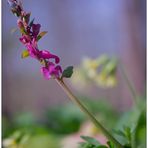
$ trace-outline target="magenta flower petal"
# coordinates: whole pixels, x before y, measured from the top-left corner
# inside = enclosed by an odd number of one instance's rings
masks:
[[[56,66],[55,68],[55,65],[50,65],[48,69],[49,69],[49,73],[57,78],[59,77],[62,70],[60,66]]]
[[[50,73],[49,74],[49,70],[45,67],[42,67],[41,70],[42,73],[46,79],[50,79],[52,77]]]
[[[51,54],[49,51],[45,50],[41,50],[40,53],[40,57],[44,59],[49,59]]]
[[[37,48],[33,47],[33,45],[29,43],[29,44],[26,45],[28,52],[29,50],[29,55],[34,58],[38,58],[39,52],[39,50]]]
[[[60,58],[58,56],[54,55],[52,55],[52,53],[50,58],[54,58],[55,59],[55,63],[58,64],[60,62]]]
[[[20,29],[23,29],[24,27],[23,21],[20,19],[18,19],[17,24]]]
[[[59,66],[55,66],[52,62],[49,62],[48,65],[48,67],[43,67],[42,66],[41,71],[46,79],[51,79],[49,78],[54,77],[58,78],[60,76],[60,72],[61,74],[62,72],[61,66],[57,65]]]
[[[27,44],[31,41],[30,36],[26,35],[24,35],[20,38],[19,38],[21,42],[25,45]]]
[[[57,65],[55,69],[61,73],[62,73],[62,69],[60,65],[58,65],[58,67]]]
[[[39,33],[41,25],[39,24],[33,24],[32,27],[33,35],[32,33],[33,37],[37,37],[37,36]]]
[[[39,54],[40,58],[47,59],[51,59],[51,58],[55,59],[55,63],[59,63],[60,61],[59,57],[50,53],[49,51],[45,50],[41,50],[40,52],[40,56]]]

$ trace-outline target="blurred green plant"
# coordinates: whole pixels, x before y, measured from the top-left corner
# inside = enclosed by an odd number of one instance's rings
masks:
[[[30,133],[32,132],[19,130],[17,131],[16,131],[9,137],[3,140],[3,147],[6,148],[52,148],[50,147],[54,148],[58,148],[60,147],[59,145],[60,143],[58,138],[52,135],[43,133],[34,134]]]
[[[4,119],[3,122],[2,127],[3,131],[2,133],[2,137],[5,138],[9,136],[14,133],[14,132],[19,130],[31,133],[38,134],[46,133],[46,135],[49,131],[45,125],[39,123],[31,113],[27,112],[23,113],[21,113],[14,116],[13,119],[9,119],[5,117],[2,118]]]
[[[81,124],[84,120],[85,118],[83,114],[72,104],[68,104],[68,105],[59,106],[51,108],[47,111],[46,116],[46,123],[49,128],[50,126],[50,128],[54,133],[63,134],[67,134],[72,133],[78,131]]]
[[[79,144],[79,148],[115,148],[114,144],[112,142],[108,141],[107,140],[107,144],[105,145],[100,144],[100,142],[93,138],[88,136],[81,136],[81,137],[84,141],[85,142],[80,142]]]
[[[34,148],[32,147],[39,148],[51,148],[51,147],[55,148],[59,148],[60,141],[60,137],[58,136],[56,136],[52,133],[50,133],[50,129],[46,127],[47,126],[40,123],[38,123],[34,116],[30,113],[26,112],[28,113],[25,113],[19,114],[15,116],[12,121],[8,122],[12,125],[8,127],[5,127],[7,125],[4,125],[4,127],[9,129],[3,133],[3,147],[6,148]],[[8,133],[5,133],[6,132]]]
[[[47,116],[46,119],[47,126],[50,127],[51,131],[58,134],[68,134],[73,133],[78,131],[81,125],[85,120],[86,122],[86,116],[73,104],[69,103],[67,104],[58,106],[51,108],[51,107],[47,110],[46,115]],[[110,127],[114,126],[119,115],[118,114],[107,102],[103,101],[99,100],[101,101],[95,100],[93,101],[85,97],[80,96],[81,100],[83,100],[84,104],[86,104],[88,107],[92,112],[94,114],[97,116],[99,116],[101,121],[108,123],[106,127]],[[110,123],[106,122],[110,119]]]
[[[88,57],[86,57],[83,59],[81,65],[76,68],[75,69],[72,79],[73,84],[77,84],[76,85],[81,82],[82,83],[82,87],[89,83],[92,84],[94,83],[95,84],[100,87],[107,88],[113,87],[117,85],[116,71],[117,67],[117,59],[113,57],[111,58],[106,55],[102,55],[95,59],[92,59]]]
[[[144,98],[142,97],[138,99],[140,100],[140,101],[138,105],[135,106],[121,115],[120,116],[119,120],[116,120],[116,123],[114,127],[114,131],[113,129],[112,132],[117,140],[123,145],[124,145],[124,148],[145,148],[146,146],[146,103]],[[95,139],[91,137],[86,136],[82,136],[82,139],[86,141],[84,142],[82,142],[79,147],[82,148],[110,148],[110,147],[106,145],[102,145]],[[112,147],[115,148],[117,148],[113,145],[112,143]]]
[[[49,136],[52,137],[56,137],[58,143],[60,143],[59,139],[67,135],[67,134],[71,134],[77,132],[78,132],[81,127],[82,124],[86,121],[86,117],[85,116],[74,104],[70,103],[67,104],[58,106],[51,107],[46,111],[45,116],[45,122],[40,123],[40,122],[36,120],[35,116],[29,112],[22,113],[16,114],[14,118],[12,120],[8,120],[5,116],[3,121],[4,122],[3,127],[3,138],[5,142],[5,146],[8,145],[13,145],[14,143],[15,147],[19,142],[19,145],[23,145],[21,141],[25,141],[22,139],[27,139],[25,145],[32,142],[29,141],[33,140],[35,142],[36,137],[44,137],[44,138]],[[106,102],[102,99],[100,101],[96,100],[92,101],[90,99],[80,96],[82,97],[80,97],[83,101],[94,114],[98,115],[103,123],[107,123],[107,127],[111,128],[115,124],[118,117],[119,116],[116,111],[114,111],[112,107]],[[109,118],[110,122],[107,122]],[[28,137],[29,138],[24,138],[24,137]],[[99,116],[98,114],[99,111]],[[42,147],[45,148],[47,147]]]
[[[6,117],[3,117],[3,139],[3,143],[6,148],[16,148],[15,145],[21,147],[23,144],[23,148],[29,148],[33,147],[40,148],[42,143],[42,148],[48,148],[49,143],[54,148],[59,148],[61,139],[68,134],[78,132],[82,124],[86,121],[86,117],[77,109],[75,105],[69,103],[67,104],[53,107],[48,109],[45,115],[46,122],[41,123],[37,121],[33,115],[29,113],[18,114],[12,121],[7,119]],[[107,102],[103,101],[95,100],[93,101],[85,97],[81,97],[81,98],[91,111],[95,115],[100,117],[101,122],[105,124],[107,128],[112,129],[113,126],[115,130],[111,131],[114,135],[126,148],[130,147],[135,148],[142,148],[146,147],[146,110],[145,99],[141,97],[139,100],[141,100],[137,107],[136,105],[128,111],[122,114],[117,113]],[[89,138],[85,138],[85,142],[81,143],[80,148],[98,148],[98,145],[92,145],[92,141],[88,142]],[[100,143],[99,147],[110,148],[108,145],[101,145]],[[111,148],[116,148],[112,143],[113,146]]]
[[[146,147],[146,100],[142,97],[138,99],[140,102],[135,106],[128,111],[123,114],[118,121],[115,127],[116,127],[116,134],[119,133],[125,133],[123,134],[117,134],[119,135],[115,137],[120,140],[123,144],[127,143],[127,139],[131,146],[132,148],[136,147],[138,148],[142,148]],[[131,140],[127,137],[124,135],[128,135],[127,132],[129,132],[131,137]],[[124,127],[124,128],[122,131],[121,129]]]

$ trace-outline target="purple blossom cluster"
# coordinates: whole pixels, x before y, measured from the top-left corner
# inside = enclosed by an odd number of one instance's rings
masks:
[[[55,78],[59,78],[62,72],[62,69],[60,65],[57,64],[60,62],[60,58],[57,56],[52,54],[47,50],[39,50],[37,42],[48,32],[40,32],[41,25],[40,24],[36,24],[34,23],[34,19],[30,21],[30,19],[31,13],[28,13],[24,11],[22,5],[20,1],[14,0],[8,0],[8,2],[11,8],[12,13],[18,17],[17,24],[19,28],[21,33],[21,37],[19,39],[22,44],[26,47],[26,50],[22,53],[24,58],[25,57],[29,56],[31,57],[38,60],[42,65],[41,70],[46,79]],[[54,63],[53,61],[54,59]]]

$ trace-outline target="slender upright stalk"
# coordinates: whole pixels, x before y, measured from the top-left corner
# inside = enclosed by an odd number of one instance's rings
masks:
[[[128,77],[125,69],[122,63],[120,65],[121,71],[123,76],[130,91],[132,95],[133,100],[136,105],[138,104],[138,96],[134,87]]]
[[[55,79],[57,83],[61,86],[64,91],[73,102],[77,104],[80,109],[86,114],[95,125],[95,126],[101,130],[103,134],[117,146],[117,148],[123,148],[123,146],[109,133],[101,124],[88,110],[79,100],[75,95],[74,97],[74,95],[68,87],[64,82],[62,79],[57,79],[59,78]]]

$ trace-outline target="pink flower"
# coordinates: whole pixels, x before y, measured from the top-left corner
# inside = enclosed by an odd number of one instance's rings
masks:
[[[37,45],[38,44],[34,41],[33,43],[33,41],[26,44],[27,49],[29,52],[29,54],[30,56],[39,60],[44,59],[55,59],[55,62],[56,64],[60,62],[60,61],[59,57],[50,53],[49,51],[45,50],[38,50]]]
[[[28,52],[29,50],[29,55],[34,58],[38,59],[39,51],[39,50],[30,43],[26,45]]]
[[[39,24],[33,24],[32,27],[32,35],[35,39],[39,33],[41,25]]]
[[[31,40],[30,36],[26,35],[24,35],[20,38],[19,38],[21,42],[25,45],[31,42]]]
[[[56,78],[60,77],[60,73],[62,73],[61,65],[60,67],[59,65],[55,66],[52,62],[48,62],[48,65],[46,67],[42,67],[41,70],[42,73],[46,79],[49,79],[53,77],[55,78],[56,76]]]
[[[56,64],[60,62],[60,61],[59,57],[50,53],[49,51],[45,50],[41,50],[39,53],[39,58],[44,59],[53,59],[51,58],[55,59],[55,62]]]
[[[59,77],[62,72],[61,66],[57,65],[60,61],[60,58],[46,50],[39,50],[38,45],[38,36],[40,32],[41,25],[39,24],[34,24],[34,18],[31,22],[30,19],[30,17],[31,13],[28,13],[24,11],[22,6],[20,2],[17,0],[8,0],[8,2],[11,8],[11,10],[18,18],[17,24],[20,30],[22,36],[19,38],[20,42],[24,44],[27,49],[29,53],[29,56],[38,60],[39,62],[44,61],[44,65],[46,65],[40,69],[45,77],[45,78],[49,79],[52,77]],[[43,33],[42,32],[41,37],[43,36]],[[55,60],[51,62],[50,60]],[[27,54],[28,56],[28,53]]]
[[[17,24],[20,29],[24,29],[24,24],[22,20],[20,19],[18,19]]]
[[[28,13],[24,11],[22,11],[21,14],[21,18],[24,22],[26,27],[28,25],[30,18],[31,13]]]

